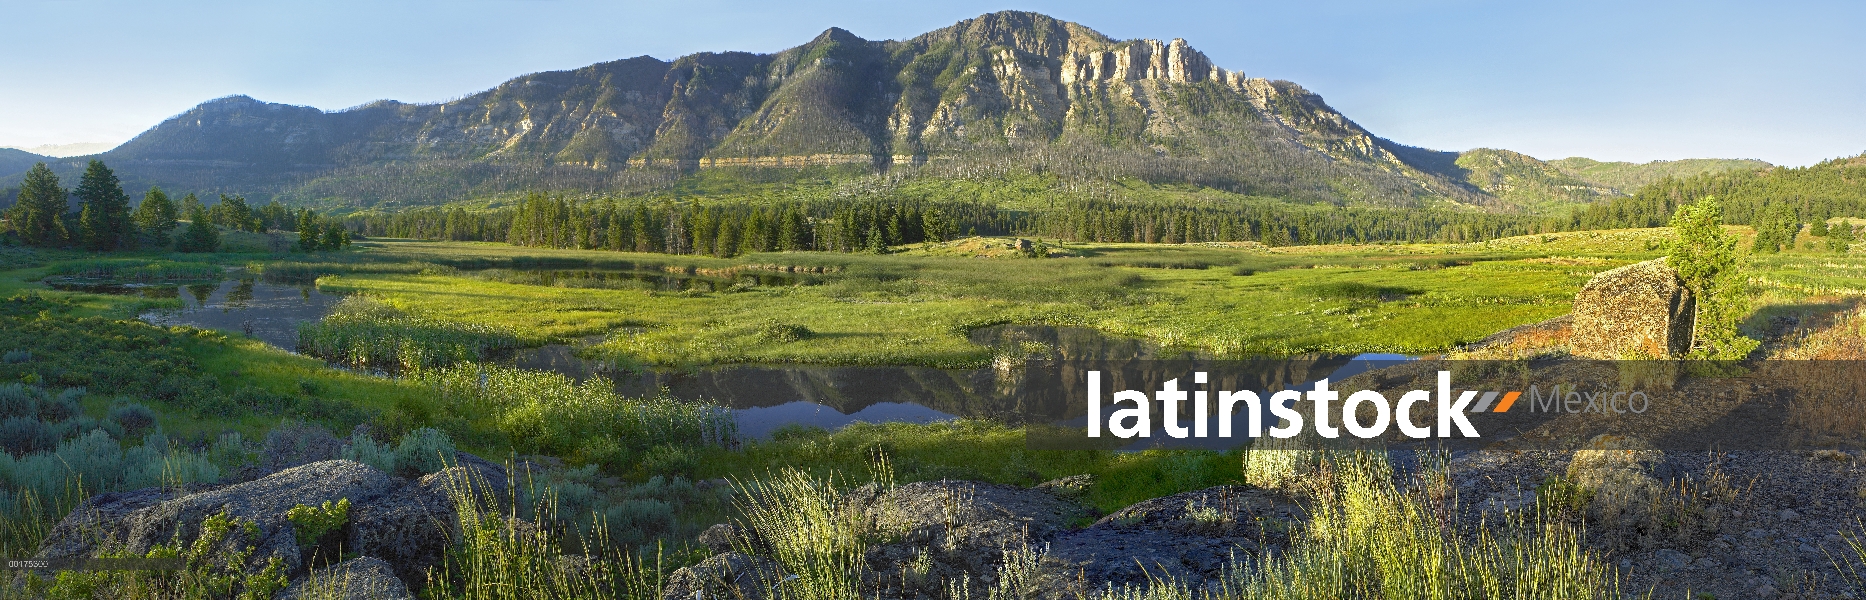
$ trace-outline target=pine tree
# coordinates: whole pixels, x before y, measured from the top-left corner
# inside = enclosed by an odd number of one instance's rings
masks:
[[[177,225],[178,214],[175,205],[161,189],[152,186],[131,217],[137,228],[148,233],[157,240],[158,245],[165,246],[170,245],[172,232]]]
[[[218,248],[220,241],[218,231],[208,215],[206,209],[196,202],[193,209],[189,214],[190,224],[183,234],[177,245],[180,252],[215,252]]]
[[[327,223],[318,245],[321,250],[333,251],[341,249],[345,243],[344,234],[341,226],[336,223]]]
[[[1715,360],[1741,360],[1758,346],[1758,341],[1740,335],[1736,325],[1749,311],[1742,260],[1737,254],[1738,237],[1723,231],[1721,208],[1714,197],[1707,196],[1693,204],[1681,204],[1670,223],[1678,235],[1667,256],[1667,264],[1674,269],[1694,296],[1697,308],[1695,323],[1693,357]]]
[[[38,163],[25,174],[15,206],[10,210],[9,219],[24,242],[30,245],[48,247],[64,245],[67,233],[63,223],[63,214],[66,210],[67,192],[59,186],[59,180],[44,163]]]
[[[73,191],[83,204],[80,220],[81,238],[86,248],[95,251],[108,251],[127,248],[133,245],[133,231],[129,217],[128,198],[115,174],[101,161],[91,160],[81,178],[79,184]]]
[[[300,214],[297,225],[299,236],[298,242],[300,250],[307,253],[316,251],[320,249],[319,235],[320,231],[317,217],[311,210],[307,209]]]

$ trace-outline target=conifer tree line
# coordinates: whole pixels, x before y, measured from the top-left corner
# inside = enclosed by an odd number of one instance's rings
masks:
[[[608,199],[579,201],[552,194],[532,193],[512,209],[472,212],[457,207],[347,217],[346,227],[369,236],[464,241],[501,241],[521,246],[731,256],[764,251],[807,250],[846,252],[881,252],[888,246],[954,239],[971,235],[1028,235],[1065,241],[1170,243],[1258,241],[1271,245],[1437,240],[1459,242],[1558,230],[1560,221],[1532,217],[1430,210],[1324,207],[1259,203],[1220,206],[1188,203],[1069,200],[1038,211],[1009,210],[984,202],[941,201],[887,196],[775,204],[650,202]]]
[[[759,205],[747,203],[686,203],[602,200],[575,201],[560,195],[531,193],[513,209],[477,212],[433,209],[353,216],[345,220],[349,228],[369,236],[468,241],[502,241],[522,246],[707,255],[725,257],[763,251],[812,250],[848,252],[879,252],[887,246],[954,239],[963,235],[996,235],[1014,232],[1021,215],[982,203],[892,199],[830,200]]]
[[[1727,223],[1751,225],[1759,231],[1754,250],[1770,252],[1792,245],[1803,223],[1811,225],[1811,235],[1828,238],[1832,246],[1836,237],[1850,242],[1856,234],[1851,227],[1829,229],[1825,222],[1836,217],[1866,217],[1866,156],[1835,159],[1806,167],[1706,174],[1680,179],[1670,177],[1642,188],[1635,195],[1598,203],[1576,212],[1565,226],[1571,229],[1602,229],[1664,226],[1679,207],[1714,197]]]
[[[216,203],[208,207],[192,192],[176,201],[160,188],[151,187],[134,209],[118,178],[102,161],[91,160],[75,188],[67,190],[43,162],[26,172],[13,206],[4,212],[5,226],[0,231],[28,245],[42,247],[73,247],[102,252],[148,247],[159,248],[173,247],[182,252],[213,252],[220,247],[219,227],[252,232],[312,230],[312,236],[300,236],[300,248],[306,251],[333,250],[351,243],[340,221],[320,218],[309,209],[291,209],[276,201],[254,210],[242,196],[221,194]],[[191,224],[176,237],[175,231],[184,217]],[[80,203],[76,212],[69,209],[71,198]]]

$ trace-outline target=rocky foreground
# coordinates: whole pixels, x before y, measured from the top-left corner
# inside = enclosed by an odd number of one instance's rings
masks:
[[[1853,598],[1858,592],[1843,572],[1859,563],[1843,534],[1858,531],[1863,487],[1857,455],[1832,451],[1812,453],[1762,452],[1688,457],[1648,451],[1585,453],[1477,452],[1458,457],[1449,466],[1457,522],[1472,536],[1476,526],[1565,502],[1545,483],[1556,476],[1620,494],[1615,505],[1598,492],[1572,507],[1587,523],[1590,546],[1618,571],[1625,591],[1657,590],[1657,597],[1706,592],[1721,597]],[[1214,586],[1226,572],[1282,553],[1310,517],[1300,494],[1240,485],[1216,487],[1148,500],[1102,516],[1078,500],[1090,482],[1084,475],[1027,488],[967,481],[927,481],[849,491],[844,505],[860,514],[874,534],[858,569],[861,594],[873,598],[946,598],[954,588],[990,589],[1012,560],[1036,598],[1072,598],[1106,589],[1170,580],[1196,587]],[[50,532],[36,558],[89,557],[110,550],[140,554],[168,543],[192,544],[206,535],[202,523],[223,512],[247,534],[223,536],[216,556],[239,558],[249,574],[271,566],[287,582],[279,598],[306,598],[309,582],[343,581],[349,598],[413,598],[461,532],[452,499],[468,488],[491,498],[507,494],[507,469],[462,452],[455,467],[414,479],[399,478],[353,461],[331,460],[292,467],[252,481],[184,490],[148,489],[93,497]],[[735,524],[719,524],[699,536],[712,556],[670,575],[664,598],[766,598],[788,575],[756,533]],[[342,545],[341,563],[316,555],[320,544],[304,542],[288,511],[343,500],[350,504],[347,519],[324,539]]]

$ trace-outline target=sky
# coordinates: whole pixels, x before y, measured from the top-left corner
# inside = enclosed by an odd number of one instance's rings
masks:
[[[647,54],[664,59],[701,51],[772,52],[803,43],[832,25],[869,39],[903,39],[984,13],[1007,9],[1036,11],[1082,24],[1116,38],[1185,39],[1220,66],[1252,76],[1297,81],[1373,133],[1402,143],[1443,150],[1505,148],[1546,159],[1574,156],[1638,162],[1698,157],[1755,158],[1791,167],[1866,152],[1866,60],[1861,60],[1866,1],[1749,2],[1304,0],[1204,2],[985,1],[895,2],[812,0],[597,1],[593,0],[322,0],[316,1],[0,0],[0,53],[0,147],[122,141],[201,102],[232,94],[335,111],[380,99],[436,103],[489,88],[513,76]]]

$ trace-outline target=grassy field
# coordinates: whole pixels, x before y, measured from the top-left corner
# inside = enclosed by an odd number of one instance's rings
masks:
[[[601,337],[589,352],[626,364],[693,365],[741,362],[977,366],[989,361],[989,351],[967,341],[966,333],[979,326],[1002,323],[1089,326],[1111,334],[1149,339],[1168,348],[1231,356],[1270,354],[1388,352],[1419,354],[1444,350],[1510,327],[1565,314],[1572,294],[1596,271],[1657,254],[1642,243],[1601,248],[1580,256],[1551,259],[1549,253],[1505,246],[1347,246],[1273,250],[1248,246],[1153,246],[1137,244],[1055,244],[1051,259],[981,251],[980,239],[901,249],[890,255],[758,254],[727,260],[587,251],[524,249],[492,244],[377,241],[365,244],[361,254],[376,262],[482,265],[533,265],[532,269],[612,269],[744,274],[822,271],[810,285],[739,285],[716,291],[587,288],[510,282],[436,268],[423,273],[363,272],[333,274],[317,279],[321,289],[367,295],[422,317],[495,326],[514,331],[528,344]],[[811,334],[807,344],[764,334],[773,323],[800,327]]]
[[[1152,341],[1168,348],[1225,355],[1384,351],[1423,354],[1449,350],[1507,328],[1566,314],[1574,291],[1599,271],[1662,254],[1668,229],[1538,235],[1461,245],[1324,246],[1044,244],[1051,257],[1033,258],[1001,238],[899,248],[887,255],[776,253],[730,259],[518,248],[506,245],[372,240],[351,251],[313,256],[242,252],[195,256],[148,252],[111,255],[0,249],[1,351],[25,358],[0,364],[0,382],[44,386],[47,398],[78,386],[79,422],[103,424],[128,461],[133,449],[167,445],[167,462],[194,460],[203,481],[228,472],[284,424],[303,421],[344,436],[363,423],[384,443],[427,426],[437,428],[462,449],[495,458],[526,454],[555,466],[539,484],[574,507],[567,514],[595,515],[627,549],[668,541],[675,564],[698,529],[732,516],[733,505],[691,483],[716,478],[753,482],[790,468],[812,478],[864,478],[877,454],[888,456],[899,481],[957,478],[1025,485],[1080,473],[1096,476],[1086,500],[1106,512],[1147,498],[1243,480],[1239,454],[1207,452],[1042,452],[1025,449],[1022,429],[988,422],[858,425],[835,431],[788,428],[769,439],[724,443],[708,409],[665,399],[617,397],[605,387],[537,373],[480,370],[481,350],[441,356],[457,366],[415,361],[404,379],[364,375],[267,346],[237,333],[158,328],[127,319],[173,300],[51,291],[42,280],[58,277],[167,281],[229,268],[368,297],[356,332],[331,332],[331,346],[387,356],[390,349],[346,343],[403,334],[394,352],[421,351],[425,339],[478,348],[493,333],[501,345],[585,341],[585,351],[627,365],[697,365],[738,362],[976,366],[990,362],[992,350],[969,342],[969,330],[997,323],[1069,324]],[[1808,247],[1750,258],[1753,313],[1743,324],[1772,355],[1822,357],[1860,350],[1860,296],[1866,293],[1866,258]],[[56,512],[1,502],[0,551],[30,546]],[[27,481],[25,468],[50,469],[55,461],[24,458],[0,464],[0,480]],[[628,272],[704,283],[679,290],[649,281],[586,274]],[[31,456],[64,459],[81,438]],[[136,426],[132,404],[153,411],[149,425]]]

